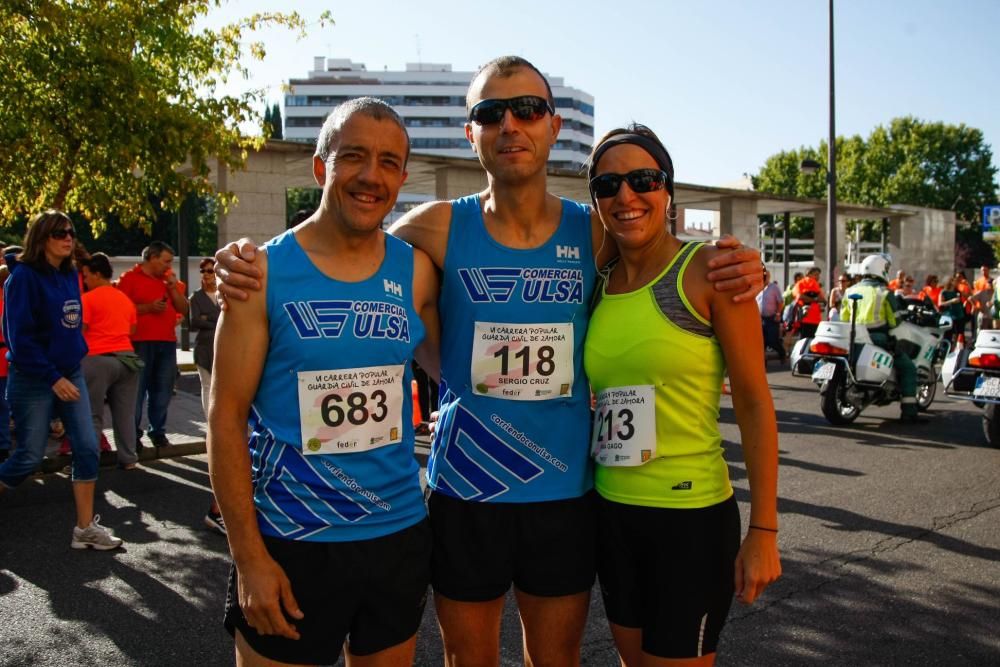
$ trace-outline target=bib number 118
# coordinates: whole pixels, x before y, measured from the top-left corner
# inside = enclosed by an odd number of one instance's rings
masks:
[[[555,371],[554,348],[548,345],[537,347],[537,356],[538,360],[535,367],[537,374],[543,376],[550,376]],[[531,357],[531,345],[522,348],[512,356],[516,360],[520,360],[522,375],[526,377],[530,375]],[[501,375],[505,376],[509,375],[510,367],[510,349],[509,345],[505,345],[492,356],[501,359]]]

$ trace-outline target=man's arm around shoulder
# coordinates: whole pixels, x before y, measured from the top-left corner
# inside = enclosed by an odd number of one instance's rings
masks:
[[[413,290],[414,306],[421,318],[426,332],[424,340],[415,351],[416,361],[426,373],[436,381],[440,379],[440,326],[438,304],[439,289],[437,271],[428,255],[415,247],[414,252],[414,269]]]
[[[426,253],[438,269],[443,269],[447,246],[452,210],[451,202],[437,201],[424,204],[410,211],[389,228],[389,233],[403,240]]]

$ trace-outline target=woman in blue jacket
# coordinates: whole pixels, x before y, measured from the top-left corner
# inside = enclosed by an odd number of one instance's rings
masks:
[[[7,258],[12,273],[4,285],[5,303],[2,325],[10,362],[7,393],[15,428],[16,450],[0,467],[0,492],[18,485],[36,469],[43,456],[52,416],[60,416],[72,445],[72,484],[77,516],[70,547],[78,549],[112,550],[123,543],[108,528],[101,526],[93,510],[99,455],[81,363],[88,350],[82,334],[82,312],[79,279],[72,260],[76,235],[71,220],[61,211],[49,210],[33,217],[25,237],[23,253]]]

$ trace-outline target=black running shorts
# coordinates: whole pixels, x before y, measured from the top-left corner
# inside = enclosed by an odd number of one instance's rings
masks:
[[[608,619],[619,626],[642,629],[642,650],[651,655],[664,658],[692,658],[714,653],[734,595],[734,563],[740,544],[740,521],[738,505],[734,497],[716,505],[697,509],[665,509],[621,504],[598,497],[598,567],[601,590]]]
[[[232,636],[238,629],[252,649],[263,656],[280,662],[302,664],[332,664],[337,662],[345,639],[353,655],[369,655],[402,643],[414,635],[419,627],[425,605],[430,571],[431,536],[428,521],[424,519],[416,525],[384,537],[354,542],[320,542],[292,541],[263,537],[268,551],[290,579],[293,593],[304,615],[301,620],[290,619],[300,634],[299,640],[260,635],[248,625],[239,606],[235,568],[232,569],[226,603],[225,626]]]
[[[512,585],[524,593],[544,597],[566,596],[590,590],[595,580],[595,541],[594,504],[596,495],[592,492],[575,499],[527,503],[469,502],[434,492],[429,497],[429,510],[434,542],[432,562],[432,584],[436,593],[457,601],[478,602],[493,600],[505,594]]]

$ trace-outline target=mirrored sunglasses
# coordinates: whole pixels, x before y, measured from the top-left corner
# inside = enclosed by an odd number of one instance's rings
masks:
[[[499,124],[508,108],[514,117],[521,121],[537,121],[544,117],[546,113],[554,114],[554,110],[544,98],[536,96],[519,96],[514,98],[504,99],[489,99],[483,100],[474,105],[469,113],[469,121],[484,125]]]
[[[590,180],[590,190],[596,199],[613,197],[617,194],[623,181],[628,182],[630,189],[636,193],[645,193],[661,190],[665,188],[668,176],[665,171],[654,169],[647,168],[634,170],[625,174],[609,173],[600,175]]]

